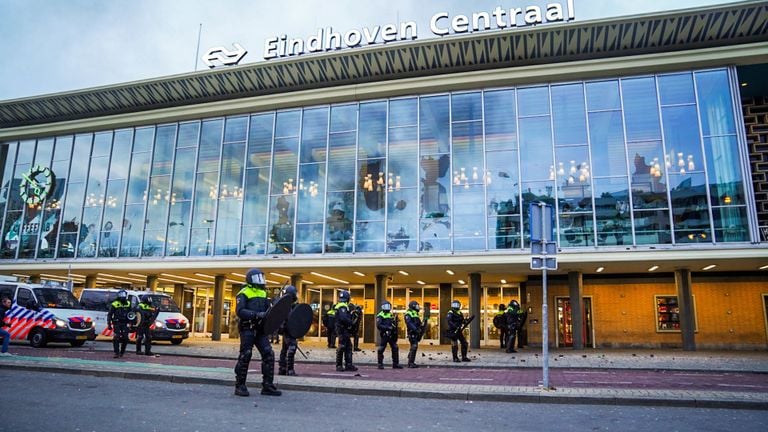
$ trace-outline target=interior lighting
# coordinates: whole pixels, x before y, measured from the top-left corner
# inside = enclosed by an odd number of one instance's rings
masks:
[[[123,279],[133,281],[145,282],[147,280],[144,278],[140,279],[136,278],[132,278],[121,276],[109,274],[97,273],[97,276],[101,276],[111,278],[119,279]]]
[[[190,278],[178,275],[169,274],[161,273],[162,277],[163,276],[185,280],[188,280],[194,282],[202,283],[207,284],[214,284],[213,282],[205,280]]]
[[[363,277],[366,276],[365,274],[357,271],[352,272],[356,275]]]
[[[330,280],[345,284],[349,284],[349,282],[344,280],[333,277],[319,273],[315,272],[310,272],[310,274],[320,277]]]
[[[506,284],[507,283],[506,279],[502,279],[499,281],[503,284]]]
[[[458,281],[459,284],[464,285],[465,283],[465,281],[460,279]]]
[[[649,272],[652,272],[658,269],[660,267],[656,265],[653,266],[648,269]]]
[[[446,273],[450,275],[454,275],[455,274],[452,270],[448,269],[447,271],[446,269]]]
[[[233,275],[241,278],[245,278],[245,275],[244,274],[236,273],[232,272],[234,273],[230,273]]]
[[[426,283],[420,280],[417,280],[416,282],[421,285],[426,285]]]
[[[400,273],[400,274],[405,276],[409,276],[409,273],[405,271],[401,270],[399,270],[398,273]]]
[[[215,276],[213,276],[201,273],[193,273],[197,276],[213,279],[215,279]]]
[[[763,270],[768,269],[768,265],[764,265],[764,266],[758,268],[761,270]]]
[[[712,264],[707,266],[701,269],[704,270],[704,271],[712,269],[716,267],[716,265]]]
[[[133,276],[141,277],[142,278],[146,278],[147,276],[145,275],[132,273],[128,273],[128,275]]]
[[[600,273],[604,271],[604,267],[598,267],[596,270],[597,273]]]
[[[16,273],[12,274],[12,276],[14,276],[22,278],[30,278],[30,275],[18,274],[14,274]]]
[[[162,281],[171,282],[177,284],[185,284],[186,282],[170,279],[166,278],[162,278],[158,277],[158,280]]]
[[[274,276],[286,279],[287,279],[291,278],[289,276],[274,272],[272,272],[268,273]]]

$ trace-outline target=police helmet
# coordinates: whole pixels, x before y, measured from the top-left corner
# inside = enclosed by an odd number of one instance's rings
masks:
[[[128,299],[128,295],[127,291],[123,290],[119,290],[117,294],[117,299],[123,301],[121,300],[126,300]]]
[[[286,296],[286,295],[290,296],[295,300],[297,297],[297,289],[292,285],[287,285],[282,291],[282,296]]]
[[[140,301],[144,303],[150,303],[151,301],[151,296],[148,294],[144,294],[140,296]]]
[[[511,308],[518,309],[520,308],[520,304],[515,300],[511,300],[513,301],[510,301],[509,306]]]
[[[409,304],[409,308],[416,311],[419,311],[420,309],[418,302],[414,301],[411,301]]]
[[[262,286],[266,284],[263,272],[259,269],[253,268],[248,271],[246,275],[246,283],[254,285],[262,285]]]
[[[503,311],[506,310],[507,306],[508,305],[506,305],[502,303],[503,304],[499,304],[499,311]]]
[[[345,303],[349,302],[350,298],[350,294],[349,291],[343,290],[341,290],[338,295],[338,298],[340,302],[344,302]]]
[[[392,307],[391,303],[388,301],[384,301],[381,306],[381,310],[387,312],[391,311]]]
[[[461,307],[461,302],[457,300],[453,300],[451,304],[451,308],[456,309],[460,309]]]

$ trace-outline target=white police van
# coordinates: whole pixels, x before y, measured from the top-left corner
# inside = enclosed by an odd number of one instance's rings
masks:
[[[159,311],[157,318],[150,326],[152,341],[168,341],[174,344],[181,344],[183,340],[189,338],[189,320],[181,313],[179,308],[174,301],[168,294],[157,292],[146,291],[124,290],[128,293],[131,304],[131,309],[135,311],[142,295],[150,295],[151,305]],[[110,305],[116,298],[120,289],[112,288],[85,288],[80,295],[80,303],[82,307],[94,314],[95,331],[98,336],[112,337],[113,331],[107,328],[107,316]],[[131,331],[130,338],[134,338],[135,334]]]
[[[30,284],[15,282],[0,281],[0,298],[5,297],[11,298],[13,302],[10,310],[6,314],[6,320],[11,326],[8,330],[11,336],[11,340],[28,340],[33,347],[44,347],[50,342],[64,342],[76,347],[81,346],[88,340],[94,340],[96,336],[94,328],[94,315],[83,308],[74,296],[68,289],[37,284]]]

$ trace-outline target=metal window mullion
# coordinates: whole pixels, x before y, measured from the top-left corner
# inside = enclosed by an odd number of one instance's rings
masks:
[[[180,126],[177,122],[175,125],[175,137],[168,186],[168,198],[166,206],[167,211],[164,232],[164,238],[162,256],[166,256],[167,252],[170,217],[171,217],[170,213],[171,209],[173,193],[173,188],[175,176],[176,160],[177,154],[179,149],[178,145]]]
[[[751,169],[747,147],[748,145],[740,100],[736,96],[739,92],[739,87],[737,77],[737,69],[733,66],[729,66],[727,70],[729,79],[731,99],[731,106],[734,118],[737,142],[737,146],[739,153],[740,165],[742,176],[742,186],[744,194],[747,211],[748,222],[750,229],[750,242],[755,243],[760,243],[760,229],[757,218],[757,213],[756,200],[753,188],[747,185],[751,183],[748,179]]]
[[[636,245],[634,214],[633,196],[632,189],[632,184],[630,174],[629,152],[626,128],[626,120],[624,108],[622,79],[618,79],[617,81],[619,93],[620,109],[622,120],[622,131],[624,139],[625,160],[626,166],[625,178],[627,182],[629,212],[630,214],[630,224],[632,241],[632,245]]]
[[[298,122],[299,130],[297,138],[297,145],[296,154],[297,158],[296,169],[296,188],[294,193],[295,197],[294,204],[294,212],[292,222],[292,251],[291,255],[296,256],[296,251],[298,228],[298,206],[300,198],[299,189],[299,185],[301,182],[301,154],[303,131],[304,108],[299,110],[299,118]]]
[[[352,246],[352,254],[356,252],[358,240],[357,226],[358,206],[358,194],[363,192],[358,189],[361,188],[360,175],[360,157],[359,138],[360,132],[359,130],[361,106],[361,102],[357,102],[355,140],[355,185],[353,191],[353,204],[354,208],[353,221],[353,232],[354,240]]]
[[[276,136],[275,138],[276,130],[277,111],[272,111],[273,121],[271,135],[271,147],[270,162],[267,189],[267,202],[265,219],[263,219],[265,229],[263,239],[265,247],[264,250],[264,254],[268,254],[269,244],[269,234],[267,228],[269,225],[270,208],[272,200],[272,186],[274,163],[275,148]]]
[[[157,132],[157,128],[156,124],[151,126],[153,132],[151,148],[150,149],[149,166],[147,170],[147,176],[146,178],[147,182],[146,197],[144,205],[144,215],[143,215],[141,232],[138,257],[144,257],[144,240],[145,236],[147,215],[150,198],[151,189],[152,167],[154,159],[155,149],[155,140]]]
[[[485,95],[486,91],[480,91],[481,101],[481,120],[482,142],[483,173],[481,177],[483,186],[483,221],[484,231],[483,235],[485,242],[485,251],[488,251],[490,248],[488,235],[489,229],[487,207],[488,209],[488,190],[487,175],[488,171],[487,164],[486,136]]]
[[[593,236],[592,247],[599,247],[598,243],[597,216],[595,197],[594,168],[592,157],[592,148],[590,128],[589,114],[587,97],[586,92],[586,83],[582,82],[582,93],[584,101],[585,115],[586,137],[588,155],[590,174],[589,182],[591,190],[591,195],[590,199],[592,204]]]
[[[111,130],[111,138],[110,149],[107,164],[107,170],[105,174],[105,180],[104,201],[101,205],[101,210],[98,222],[97,229],[98,235],[96,241],[96,248],[94,256],[95,258],[99,258],[100,247],[104,218],[108,195],[110,180],[110,173],[111,163],[114,152],[115,131]]]
[[[452,178],[454,171],[455,158],[453,148],[453,129],[452,106],[452,93],[447,93],[448,100],[449,130],[449,150],[450,168],[449,173],[450,195],[450,211],[449,222],[450,226],[449,243],[449,251],[454,253],[455,226],[454,219],[456,211],[455,202],[455,195],[454,186]],[[438,150],[439,148],[439,142],[438,144]]]
[[[128,165],[127,176],[123,190],[123,198],[121,216],[121,220],[125,220],[126,209],[127,205],[128,197],[128,188],[130,180],[130,175],[132,167],[133,159],[133,150],[135,135],[135,129],[131,129],[131,139],[130,148],[128,154]],[[122,230],[124,225],[121,222],[120,229],[120,235],[118,241],[116,253],[116,257],[121,257],[123,238],[124,238]]]
[[[331,116],[332,106],[329,105],[327,116],[327,131],[325,135],[326,144],[325,146],[326,150],[325,171],[325,175],[323,180],[324,184],[323,209],[323,213],[325,213],[328,206],[328,195],[331,193],[328,188],[329,164],[331,153],[330,145],[331,127]],[[327,229],[327,219],[324,214],[321,221],[322,230],[321,237],[321,246],[320,253],[325,254],[326,237]]]
[[[90,136],[90,148],[88,158],[88,167],[86,175],[84,182],[83,200],[81,205],[80,218],[80,223],[83,224],[84,222],[83,218],[87,202],[87,198],[89,190],[89,186],[88,182],[92,166],[93,160],[92,161],[94,146],[95,134],[91,133]],[[75,244],[74,251],[74,258],[79,258],[79,254],[80,236],[81,231],[82,230],[78,229],[77,236],[77,240]],[[73,148],[75,144],[75,141],[73,141]],[[75,138],[76,141],[76,135]]]
[[[246,181],[248,174],[248,161],[247,161],[249,145],[250,128],[252,115],[248,114],[246,117],[247,121],[245,138],[246,137],[242,159],[242,171],[240,187],[242,196],[240,200],[239,216],[240,222],[237,235],[237,251],[236,256],[241,256],[242,244],[242,233],[244,225],[244,210],[246,197],[245,192]]]
[[[416,144],[417,152],[415,164],[417,180],[417,183],[415,188],[417,192],[416,195],[417,205],[415,206],[416,226],[416,252],[421,252],[421,205],[422,207],[421,197],[425,191],[424,185],[421,179],[420,171],[422,154],[421,153],[420,128],[420,110],[421,96],[416,97]]]
[[[213,224],[213,236],[209,239],[210,255],[206,254],[206,256],[216,256],[215,248],[216,246],[218,219],[218,211],[221,198],[221,193],[220,189],[221,185],[221,174],[223,166],[224,135],[226,130],[228,117],[224,117],[223,120],[220,138],[218,142],[219,144],[219,160],[216,187],[216,198],[214,201]]]
[[[37,235],[37,239],[35,243],[35,248],[33,256],[34,260],[38,258],[40,243],[40,236],[42,235],[45,219],[48,215],[48,211],[46,209],[48,201],[51,196],[46,196],[45,199],[40,202],[41,208],[41,218]],[[55,153],[55,144],[56,138],[52,136],[53,143],[51,155],[48,161],[48,166],[51,170],[53,160]],[[55,191],[51,188],[51,193]],[[35,165],[39,165],[37,162]]]
[[[554,204],[555,224],[555,237],[554,240],[559,248],[560,245],[560,218],[561,214],[559,210],[559,193],[556,167],[558,162],[557,158],[554,131],[555,127],[554,122],[554,118],[552,106],[552,99],[551,92],[552,84],[546,86],[548,94],[548,102],[550,125],[550,142],[553,159],[552,158],[553,164],[552,166],[555,173],[553,183],[555,206]],[[546,235],[542,232],[542,238]]]
[[[522,160],[521,152],[522,144],[520,138],[520,116],[518,91],[517,86],[513,88],[515,112],[515,133],[517,148],[517,164],[518,182],[519,188],[516,199],[519,211],[518,218],[520,229],[520,249],[525,249],[524,214],[522,194],[523,189],[522,174]]]
[[[384,229],[382,241],[384,246],[383,251],[385,254],[388,252],[387,241],[386,242],[389,227],[388,212],[388,190],[389,168],[389,158],[390,136],[389,132],[390,114],[390,100],[386,99],[385,124],[385,138],[384,161],[384,184],[382,188],[384,210]]]
[[[664,124],[658,80],[658,75],[653,75],[653,81],[656,93],[657,103],[657,111],[659,120],[664,167],[664,171],[666,178],[666,192],[667,202],[668,220],[670,224],[671,245],[676,245],[674,220],[673,215],[669,171],[667,167],[666,160],[667,153],[666,142],[664,131]],[[670,156],[670,164],[672,159]]]
[[[13,179],[15,174],[18,151],[20,145],[20,141],[16,141],[15,145],[15,149],[13,157],[13,164],[11,168],[10,173],[8,184],[6,203],[2,214],[0,214],[0,235],[8,235],[4,230],[8,212],[9,210],[10,198],[13,191]],[[10,152],[6,152],[6,165],[9,157],[11,157]],[[10,147],[11,144],[5,144]],[[5,176],[5,172],[3,172],[3,176]],[[1,195],[0,199],[2,199]]]
[[[697,84],[696,72],[692,72],[693,87],[699,134],[700,144],[700,149],[702,153],[702,167],[705,177],[706,198],[707,200],[710,231],[711,241],[712,245],[716,243],[715,236],[713,208],[709,177],[709,173],[707,167],[707,157],[701,117],[700,105]]]
[[[193,227],[193,218],[195,215],[196,193],[196,188],[199,171],[200,142],[202,137],[203,122],[202,120],[197,123],[199,123],[198,133],[196,139],[195,162],[193,167],[192,167],[194,175],[192,177],[190,204],[190,209],[189,214],[187,217],[187,235],[185,251],[186,251],[185,256],[190,256],[191,254],[192,231]]]

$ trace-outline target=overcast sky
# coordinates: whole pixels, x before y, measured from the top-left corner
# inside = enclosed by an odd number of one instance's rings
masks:
[[[207,69],[199,57],[212,46],[231,47],[236,41],[249,51],[240,64],[263,61],[265,39],[285,34],[290,38],[306,38],[321,28],[331,27],[339,32],[410,21],[417,23],[419,41],[434,36],[429,30],[428,20],[437,12],[470,15],[475,12],[492,12],[498,5],[504,9],[557,2],[565,4],[567,0],[449,0],[388,0],[384,1],[358,0],[15,0],[0,0],[0,51],[5,53],[0,70],[0,101],[192,72]],[[725,0],[574,0],[576,21],[581,21],[709,5],[729,2]],[[196,52],[200,23],[202,27],[199,52]]]

